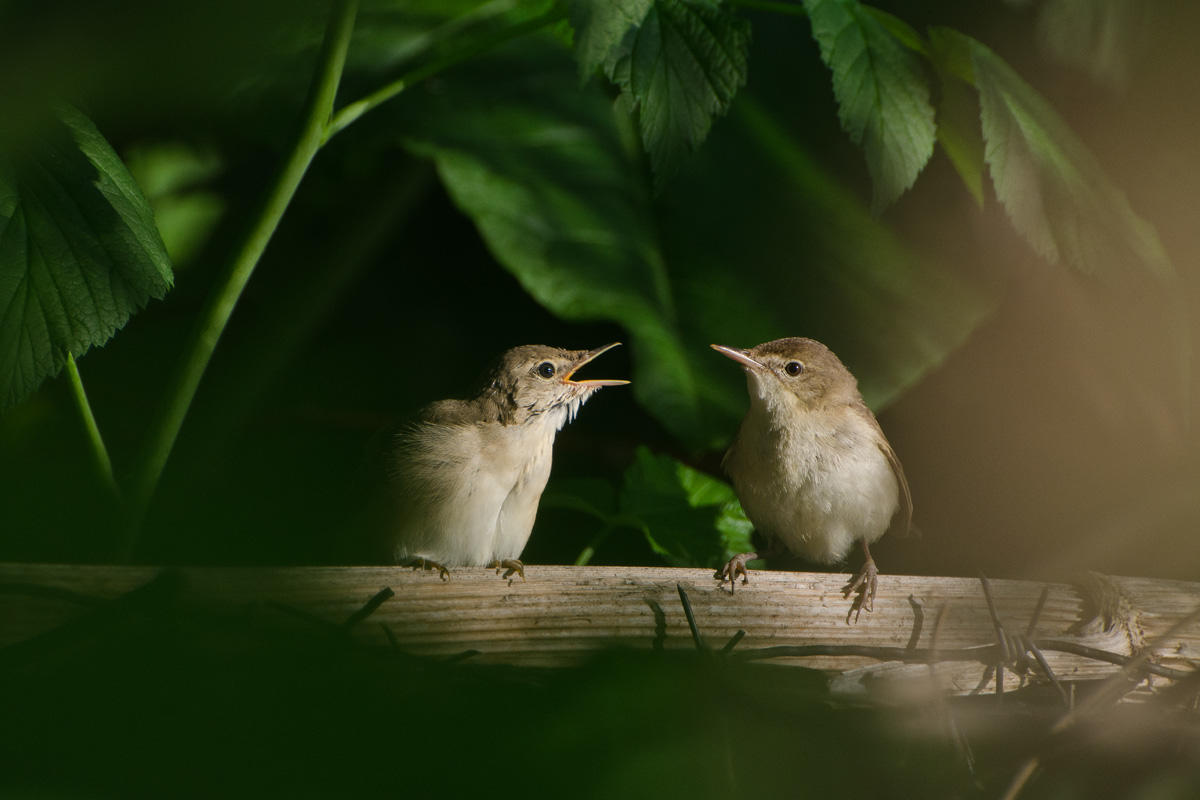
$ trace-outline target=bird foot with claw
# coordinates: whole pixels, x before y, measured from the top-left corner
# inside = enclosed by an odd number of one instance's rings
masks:
[[[419,570],[433,571],[436,570],[443,581],[448,582],[450,573],[448,568],[441,563],[428,559],[420,557],[413,557],[399,565],[411,567],[414,571]]]
[[[868,559],[859,571],[842,588],[844,598],[849,598],[851,594],[856,595],[847,614],[846,623],[850,624],[852,615],[856,624],[862,610],[873,611],[873,603],[876,594],[878,570],[873,559]]]
[[[510,586],[513,582],[512,576],[515,574],[519,575],[524,582],[526,580],[523,561],[517,559],[505,559],[493,561],[489,566],[496,569],[497,575],[503,570],[505,570],[501,578],[507,580]]]
[[[744,586],[748,584],[748,573],[746,565],[747,561],[755,560],[759,557],[756,552],[737,554],[721,569],[717,570],[714,574],[714,579],[719,579],[722,586],[728,580],[733,594],[734,594],[737,577],[741,575]]]

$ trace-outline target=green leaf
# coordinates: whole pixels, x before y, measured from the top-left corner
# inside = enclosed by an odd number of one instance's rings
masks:
[[[588,77],[608,61],[613,50],[618,47],[629,32],[641,26],[652,6],[654,0],[571,0],[569,18],[575,33],[575,51],[582,77]]]
[[[696,470],[668,456],[652,454],[646,447],[638,447],[634,462],[625,473],[619,506],[624,517],[638,522],[652,548],[672,565],[718,567],[734,555],[751,551],[750,534],[753,527],[743,512],[731,486],[711,476]]]
[[[615,321],[629,330],[634,366],[633,389],[641,402],[674,433],[694,445],[708,441],[693,370],[677,327],[670,284],[652,225],[650,201],[638,167],[624,145],[611,102],[597,85],[579,87],[567,51],[550,37],[532,37],[457,71],[404,108],[400,128],[409,132],[406,144],[415,152],[432,157],[455,204],[474,221],[493,255],[539,303],[565,319]]]
[[[726,113],[736,93],[746,83],[750,25],[725,9],[683,0],[655,0],[639,27],[629,30],[621,44],[609,54],[605,70],[634,103],[641,136],[660,186],[706,138],[715,116]]]
[[[171,263],[142,193],[113,149],[85,116],[68,106],[57,110],[61,126],[48,133],[25,158],[0,160],[0,409],[14,405],[62,368],[67,351],[79,357],[92,346],[101,345],[151,298],[161,298],[173,283]]]
[[[855,0],[804,0],[823,59],[831,71],[842,127],[856,144],[863,145],[874,187],[872,207],[876,212],[890,204],[910,187],[932,154],[936,135],[935,116],[926,75],[918,57],[892,33],[893,25],[884,25],[879,14],[869,12]]]
[[[1045,259],[1111,279],[1128,273],[1131,267],[1143,269],[1164,280],[1174,277],[1174,269],[1152,226],[1135,213],[1124,194],[1113,184],[1093,155],[1046,101],[986,46],[968,37],[947,32],[964,40],[971,53],[971,62],[979,94],[986,160],[997,196],[1017,229]]]

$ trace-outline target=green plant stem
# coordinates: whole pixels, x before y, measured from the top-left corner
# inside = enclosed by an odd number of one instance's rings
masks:
[[[565,10],[557,7],[541,16],[533,18],[496,32],[444,57],[416,68],[361,99],[347,104],[335,113],[326,130],[325,141],[330,139],[360,117],[420,82],[458,64],[476,57],[504,43],[542,28],[565,17]]]
[[[297,139],[247,234],[205,310],[169,392],[165,410],[152,428],[148,450],[137,477],[130,506],[125,548],[126,557],[133,555],[145,515],[201,379],[236,304],[315,155],[324,143],[358,8],[358,0],[335,0]]]
[[[99,476],[115,495],[120,492],[114,477],[111,461],[91,408],[73,355],[68,352],[66,356],[66,367],[70,385],[89,440]]]

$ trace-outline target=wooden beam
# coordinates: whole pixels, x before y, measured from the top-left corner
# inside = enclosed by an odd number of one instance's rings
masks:
[[[682,587],[693,610],[697,629],[708,647],[721,650],[739,630],[746,632],[731,653],[738,658],[762,657],[766,648],[807,648],[811,654],[770,658],[770,663],[831,670],[834,691],[844,694],[906,693],[913,686],[929,689],[932,659],[936,685],[956,695],[996,689],[983,664],[999,654],[996,630],[978,579],[881,575],[874,611],[847,625],[841,574],[753,571],[749,586],[719,587],[708,570],[664,568],[528,566],[526,580],[505,581],[490,569],[457,569],[445,583],[435,573],[388,567],[190,568],[0,564],[0,647],[26,641],[86,614],[164,574],[178,578],[171,599],[191,609],[305,617],[341,626],[386,586],[395,593],[349,631],[352,637],[370,646],[396,646],[414,654],[443,657],[474,650],[480,662],[554,667],[574,664],[607,647],[685,649],[695,648],[677,587]],[[1116,674],[1120,666],[1082,655],[1094,650],[1127,657],[1146,653],[1158,683],[1192,669],[1200,658],[1200,623],[1178,625],[1200,607],[1200,583],[1089,575],[1078,585],[991,580],[996,615],[1009,635],[1030,633],[1060,681],[1096,680]],[[1021,683],[1011,663],[1003,670],[1006,691]],[[1045,673],[1034,666],[1025,682],[1046,683]],[[1026,631],[1040,601],[1042,606],[1033,630]],[[858,653],[872,647],[876,658]]]

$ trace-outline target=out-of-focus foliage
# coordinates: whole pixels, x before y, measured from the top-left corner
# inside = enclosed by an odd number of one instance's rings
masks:
[[[977,41],[948,32],[943,32],[952,47],[964,47],[969,53],[973,80],[979,91],[985,157],[997,195],[1018,230],[1048,262],[1065,264],[1111,279],[1141,268],[1161,279],[1170,279],[1175,272],[1153,228],[1133,211],[1123,193],[1114,186],[1086,148],[1050,106],[989,49]]]
[[[177,269],[194,258],[198,250],[211,234],[225,207],[224,198],[210,185],[222,170],[219,156],[213,152],[205,152],[184,142],[167,142],[132,148],[126,155],[130,172],[145,194],[170,257]]]
[[[73,107],[59,106],[56,123],[30,151],[16,156],[0,154],[0,410],[13,405],[61,370],[68,352],[80,356],[93,346],[104,344],[149,298],[161,298],[172,285],[172,266],[143,193],[115,152],[89,119]]]

